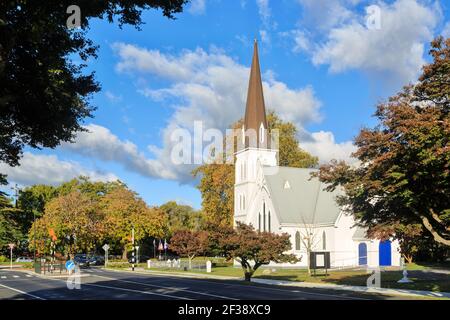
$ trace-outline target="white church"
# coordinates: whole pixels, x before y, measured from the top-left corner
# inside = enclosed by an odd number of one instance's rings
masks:
[[[329,252],[331,268],[341,268],[363,266],[398,266],[400,262],[399,246],[396,241],[382,241],[367,238],[365,230],[355,225],[353,217],[343,212],[334,200],[340,191],[328,192],[323,190],[325,186],[316,178],[310,179],[310,174],[316,170],[278,166],[277,154],[278,150],[272,148],[268,131],[257,45],[255,41],[244,121],[236,155],[234,198],[234,221],[250,224],[258,230],[279,233],[289,233],[292,244],[292,251],[300,260],[296,265],[288,264],[285,266],[306,267],[308,263],[307,250],[308,245],[314,252]]]

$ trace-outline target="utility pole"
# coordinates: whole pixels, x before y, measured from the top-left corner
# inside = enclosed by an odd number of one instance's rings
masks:
[[[135,267],[135,249],[134,242],[135,244],[134,233],[134,225],[132,228],[132,271],[134,271]]]
[[[15,204],[15,208],[17,208],[18,202],[18,195],[19,189],[17,184],[16,184],[12,187],[11,188],[14,192]]]

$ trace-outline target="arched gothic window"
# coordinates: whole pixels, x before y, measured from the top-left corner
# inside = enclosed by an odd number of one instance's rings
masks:
[[[322,238],[322,249],[325,250],[326,250],[326,235],[325,231],[323,231]]]
[[[295,235],[295,250],[298,251],[301,249],[301,238],[300,233],[298,230]]]

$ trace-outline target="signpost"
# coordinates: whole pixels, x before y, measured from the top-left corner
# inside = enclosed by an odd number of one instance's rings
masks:
[[[139,265],[139,261],[140,263],[139,258],[139,246],[135,246],[136,250],[136,257],[137,265]]]
[[[110,247],[108,244],[106,244],[102,247],[105,252],[105,267],[107,266],[108,258],[108,251]]]
[[[12,250],[14,249],[15,245],[16,244],[11,243],[9,244],[8,245],[9,249],[10,247],[10,269],[12,269]]]
[[[134,237],[134,226],[132,229],[132,249],[133,247],[132,254],[132,271],[134,271],[135,265],[135,251],[134,240],[135,242]]]

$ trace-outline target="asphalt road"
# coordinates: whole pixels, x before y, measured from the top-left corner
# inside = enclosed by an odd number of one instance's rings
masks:
[[[69,300],[200,300],[303,300],[384,299],[392,299],[392,297],[370,294],[360,294],[344,291],[327,290],[303,288],[289,288],[265,285],[247,284],[238,281],[228,280],[208,280],[149,274],[136,274],[128,272],[120,272],[104,270],[99,268],[82,269],[81,289],[67,289],[66,278],[45,278],[29,273],[6,269],[0,269],[0,299]]]

